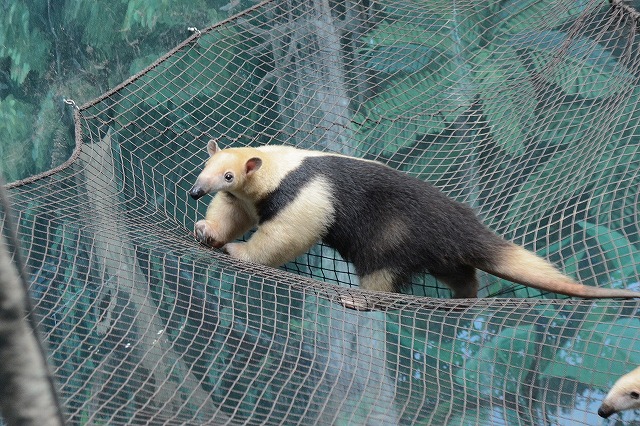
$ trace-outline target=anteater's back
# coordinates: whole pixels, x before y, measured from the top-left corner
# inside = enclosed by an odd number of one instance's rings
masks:
[[[396,270],[411,273],[421,272],[427,269],[435,274],[447,272],[470,259],[482,260],[493,252],[496,247],[507,243],[484,226],[469,207],[450,199],[432,185],[388,167],[380,163],[339,156],[328,155],[306,158],[298,171],[309,176],[323,175],[330,183],[335,201],[335,219],[323,241],[336,248],[343,257],[353,262],[359,274],[365,275],[383,268],[392,268]]]

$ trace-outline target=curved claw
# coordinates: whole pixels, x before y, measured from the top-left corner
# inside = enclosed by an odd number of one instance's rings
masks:
[[[212,234],[205,221],[201,220],[195,224],[194,233],[195,239],[201,243],[207,246],[215,248],[221,248],[225,243],[216,239]]]

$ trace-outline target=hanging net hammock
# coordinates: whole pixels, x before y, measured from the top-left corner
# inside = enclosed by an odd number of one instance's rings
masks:
[[[197,243],[193,235],[193,223],[204,216],[208,198],[195,202],[187,194],[207,157],[206,141],[216,137],[223,146],[289,145],[374,159],[430,182],[455,199],[470,204],[486,224],[506,238],[542,255],[585,285],[640,290],[639,174],[640,158],[640,68],[635,10],[620,2],[590,1],[454,2],[338,2],[312,1],[267,1],[210,28],[195,30],[190,38],[142,72],[92,102],[75,108],[76,148],[68,162],[50,172],[8,185],[50,362],[70,424],[137,424],[590,425],[600,422],[596,409],[617,377],[640,365],[640,322],[636,300],[583,300],[548,294],[483,274],[478,300],[452,300],[450,290],[427,274],[415,278],[405,295],[359,290],[357,275],[331,248],[320,245],[279,269],[245,263]],[[345,309],[338,301],[348,295],[378,302],[384,307],[367,313]],[[631,424],[639,415],[632,411],[619,414],[618,424]]]

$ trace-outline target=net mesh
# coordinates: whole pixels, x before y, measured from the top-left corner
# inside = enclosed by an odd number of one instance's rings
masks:
[[[200,30],[143,72],[75,111],[77,147],[69,161],[49,173],[8,185],[32,281],[31,288],[66,412],[73,424],[465,424],[510,425],[598,423],[596,411],[606,391],[620,375],[640,364],[640,325],[636,301],[572,299],[527,288],[482,274],[479,300],[451,301],[449,290],[428,275],[416,277],[406,295],[360,291],[354,270],[328,247],[320,245],[279,269],[236,261],[221,252],[198,245],[192,234],[194,222],[204,216],[207,203],[186,196],[207,156],[205,143],[214,136],[225,146],[284,144],[374,159],[433,183],[453,198],[470,204],[494,231],[546,257],[587,285],[638,289],[640,257],[638,195],[640,155],[637,13],[628,5],[618,1],[422,2],[289,1],[265,1],[211,28]],[[344,309],[337,301],[346,294],[381,302],[386,308],[367,313]],[[635,412],[619,415],[618,424],[633,424]]]

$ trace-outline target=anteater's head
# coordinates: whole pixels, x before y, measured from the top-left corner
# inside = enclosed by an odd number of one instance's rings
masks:
[[[618,379],[604,399],[597,413],[605,419],[615,413],[625,410],[640,408],[640,366],[634,370]]]
[[[228,191],[232,193],[242,192],[248,180],[254,172],[260,169],[262,165],[262,159],[257,156],[259,152],[251,148],[231,148],[222,150],[218,148],[216,140],[210,140],[207,146],[207,150],[210,156],[189,194],[193,199],[198,199],[207,194],[220,191]]]

